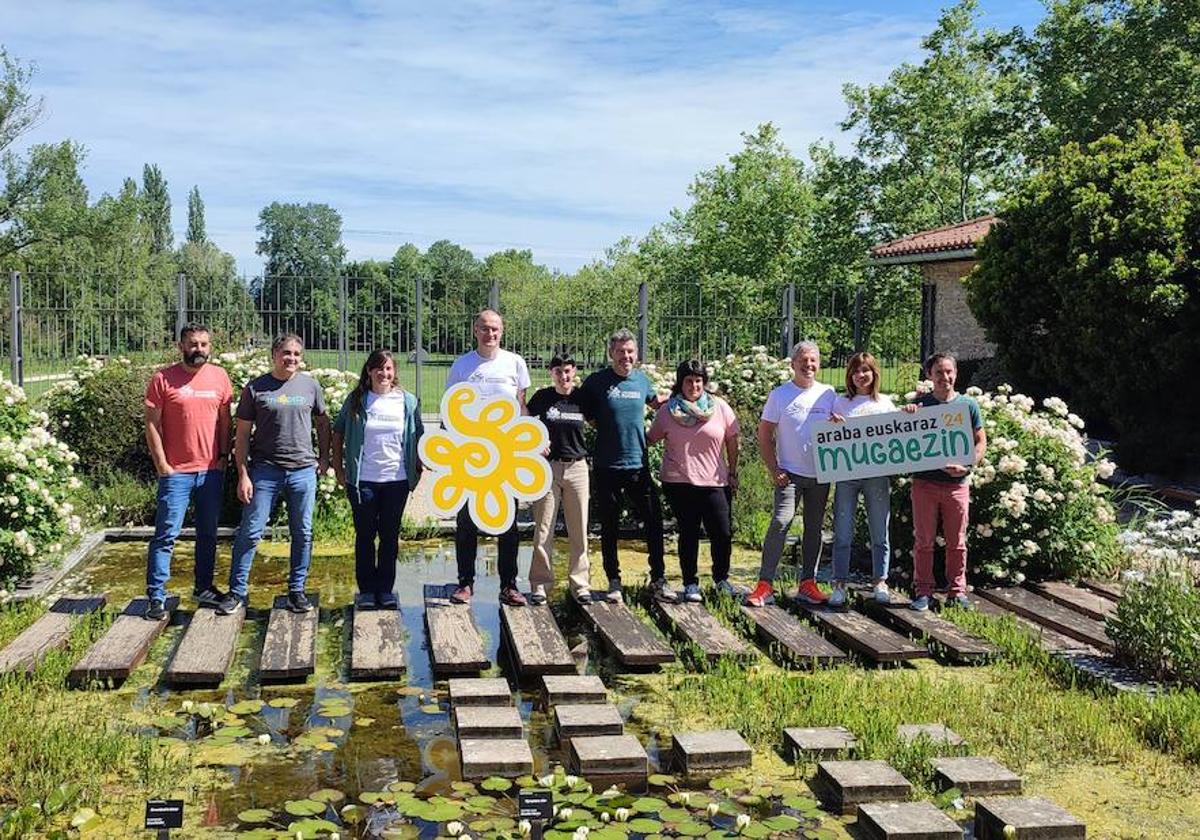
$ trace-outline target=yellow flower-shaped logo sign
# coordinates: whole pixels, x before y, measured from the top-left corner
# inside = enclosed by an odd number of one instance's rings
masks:
[[[450,516],[467,503],[472,520],[485,533],[498,535],[508,531],[515,518],[518,501],[534,501],[545,495],[551,484],[551,469],[542,453],[548,445],[548,433],[536,418],[521,416],[519,403],[511,397],[495,396],[484,399],[468,384],[459,384],[446,391],[440,404],[444,430],[427,434],[420,441],[419,452],[422,459],[435,475],[432,491],[432,503],[441,514]]]

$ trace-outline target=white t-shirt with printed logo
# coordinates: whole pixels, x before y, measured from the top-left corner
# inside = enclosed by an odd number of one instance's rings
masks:
[[[832,411],[845,418],[897,412],[897,408],[888,396],[880,394],[875,400],[865,395],[857,395],[852,398],[844,396],[837,396]]]
[[[517,398],[519,391],[528,388],[531,381],[525,360],[519,355],[499,348],[493,358],[485,359],[475,349],[461,356],[452,364],[447,377],[447,388],[463,382],[473,385],[482,397],[501,395]]]
[[[810,478],[816,478],[815,462],[811,440],[812,424],[829,419],[836,397],[834,390],[830,386],[817,382],[807,388],[800,388],[793,382],[789,381],[771,391],[761,415],[763,420],[776,424],[776,456],[780,469]]]
[[[364,403],[366,417],[363,446],[359,470],[359,481],[390,482],[407,480],[404,459],[404,432],[406,419],[405,414],[404,391],[395,390],[383,395],[368,391]]]

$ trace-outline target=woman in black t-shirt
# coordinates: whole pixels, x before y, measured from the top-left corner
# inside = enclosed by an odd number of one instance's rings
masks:
[[[587,554],[587,531],[589,492],[589,477],[584,440],[585,421],[575,384],[576,364],[568,354],[554,356],[550,363],[554,386],[539,389],[527,403],[529,413],[541,420],[548,430],[550,443],[548,454],[552,472],[552,484],[549,493],[533,505],[535,528],[532,563],[530,569],[531,601],[536,604],[546,603],[548,589],[554,582],[552,559],[555,522],[560,501],[563,507],[570,546],[568,577],[571,595],[583,604],[590,600],[590,572]]]

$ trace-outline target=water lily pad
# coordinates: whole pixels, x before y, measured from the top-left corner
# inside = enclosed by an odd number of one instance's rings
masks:
[[[254,752],[247,746],[243,744],[216,741],[199,746],[195,754],[195,763],[199,766],[240,766],[249,763],[254,756]]]
[[[660,832],[663,826],[659,821],[643,817],[633,819],[629,821],[628,826],[631,831],[647,834]]]
[[[321,802],[331,804],[335,806],[340,805],[346,798],[345,794],[337,789],[325,788],[316,791],[310,794],[308,798],[316,802]]]
[[[736,801],[740,804],[753,807],[761,805],[764,801],[763,797],[755,794],[744,794],[736,797]]]
[[[468,823],[468,827],[473,831],[482,833],[490,830],[493,826],[492,820],[488,819],[477,819]]]
[[[690,821],[691,815],[686,809],[674,807],[662,808],[658,813],[659,817],[664,821],[673,823]]]
[[[246,831],[239,832],[237,836],[243,840],[280,840],[280,838],[286,836],[273,829],[265,828],[260,827]]]
[[[679,836],[700,837],[709,833],[711,829],[710,825],[688,820],[677,825],[673,829]]]
[[[314,747],[320,744],[327,742],[327,738],[323,734],[315,732],[306,732],[296,737],[293,742],[294,745],[305,747]]]
[[[72,818],[70,823],[71,827],[83,830],[87,825],[98,817],[97,813],[91,808],[84,807],[76,811]]]
[[[312,816],[325,813],[326,809],[326,804],[312,799],[302,799],[298,800],[287,800],[284,804],[283,809],[290,815],[303,817],[306,816]]]
[[[479,787],[484,790],[500,792],[509,790],[512,786],[512,781],[506,778],[493,776],[486,779],[480,783]]]
[[[714,790],[723,791],[728,791],[738,786],[738,782],[734,779],[730,777],[717,777],[709,781],[709,787]]]
[[[227,726],[219,729],[214,733],[213,737],[229,740],[245,737],[251,734],[250,729],[240,726]]]
[[[354,825],[361,821],[363,817],[362,809],[357,804],[349,804],[341,808],[339,815],[343,823],[349,825]]]
[[[356,719],[355,718],[353,725],[359,728],[365,728],[369,727],[375,723],[376,719],[371,717],[361,717]]]
[[[624,840],[628,836],[626,832],[615,826],[605,826],[600,828],[591,830],[587,836],[589,840]]]
[[[262,824],[270,821],[273,816],[273,812],[267,809],[257,808],[253,808],[242,811],[237,814],[237,818],[240,822],[248,824]]]
[[[264,706],[263,700],[258,699],[242,700],[229,707],[228,711],[236,715],[256,714],[261,711]]]
[[[325,741],[315,745],[315,749],[326,752],[338,750],[338,745],[332,742]]]
[[[345,735],[345,730],[336,727],[328,726],[316,726],[309,729],[310,732],[324,736],[326,738],[339,738]]]
[[[675,784],[677,780],[674,776],[666,774],[652,774],[647,777],[648,785],[660,787],[668,785]]]
[[[465,801],[468,806],[478,808],[489,809],[494,806],[496,800],[493,797],[484,795],[474,795],[468,797]]]
[[[641,797],[633,801],[630,805],[631,809],[640,813],[657,813],[668,807],[667,802],[661,799],[650,797]]]
[[[416,787],[415,783],[407,781],[397,781],[387,785],[387,790],[393,792],[410,792],[415,791]]]
[[[280,697],[269,700],[267,705],[273,708],[284,709],[292,708],[300,702],[298,699],[287,697]]]
[[[166,730],[174,730],[182,725],[184,721],[174,715],[161,715],[155,717],[152,722],[155,727]]]
[[[315,840],[323,835],[339,832],[340,827],[336,824],[324,819],[309,818],[292,822],[288,825],[288,833],[299,840]]]
[[[81,790],[81,786],[73,783],[67,783],[59,786],[46,797],[42,807],[44,812],[48,815],[56,814],[76,799]]]
[[[818,803],[813,799],[803,796],[796,795],[784,798],[781,802],[782,806],[800,811],[808,811],[818,808]]]
[[[772,834],[771,830],[761,823],[756,822],[752,822],[740,831],[741,836],[746,837],[759,839],[768,837]]]
[[[442,713],[442,708],[436,702],[431,704],[424,704],[419,707],[421,712],[432,715]]]
[[[801,826],[802,822],[798,819],[792,816],[783,814],[763,819],[762,823],[773,831],[782,832],[789,832],[793,831]]]

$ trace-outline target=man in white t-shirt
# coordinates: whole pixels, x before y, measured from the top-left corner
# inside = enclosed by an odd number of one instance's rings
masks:
[[[749,606],[763,606],[773,601],[773,581],[796,510],[796,499],[800,496],[803,517],[802,562],[798,598],[809,603],[823,603],[828,597],[817,587],[815,576],[822,545],[822,528],[830,485],[818,483],[811,440],[812,424],[829,419],[836,395],[832,388],[815,380],[820,367],[820,350],[814,342],[803,341],[794,346],[791,354],[792,380],[772,390],[764,407],[757,431],[759,450],[775,487],[773,516],[764,541],[758,584],[745,600]]]
[[[454,360],[447,377],[446,388],[462,383],[472,385],[483,398],[501,395],[517,398],[524,413],[526,390],[531,382],[526,363],[521,356],[500,348],[504,322],[498,313],[486,308],[476,316],[473,326],[476,348]],[[469,603],[472,597],[479,532],[465,504],[457,514],[455,541],[458,572],[458,586],[450,598],[457,603]],[[517,588],[517,559],[519,540],[515,519],[512,527],[498,538],[498,569],[500,577],[500,602],[514,606],[526,605],[526,598]]]

